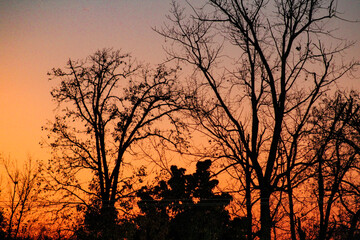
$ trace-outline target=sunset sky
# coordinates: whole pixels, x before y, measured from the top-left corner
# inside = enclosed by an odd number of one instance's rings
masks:
[[[47,72],[54,67],[64,67],[68,58],[81,59],[93,53],[98,49],[110,47],[128,52],[140,61],[149,62],[153,64],[160,63],[165,57],[162,47],[164,39],[154,32],[151,27],[161,27],[166,20],[165,15],[169,12],[171,0],[109,0],[105,1],[95,0],[0,0],[0,153],[20,161],[29,155],[37,159],[46,159],[48,155],[47,150],[41,149],[39,143],[46,134],[40,131],[42,126],[49,120],[53,119],[55,103],[51,101],[50,91],[54,83],[48,81]],[[349,54],[350,58],[360,58],[360,23],[343,23],[338,27],[342,37],[351,40],[359,41]],[[360,0],[339,0],[338,8],[345,18],[360,20]],[[360,89],[360,77],[356,80],[348,81],[344,86]],[[185,5],[185,0],[178,3]]]

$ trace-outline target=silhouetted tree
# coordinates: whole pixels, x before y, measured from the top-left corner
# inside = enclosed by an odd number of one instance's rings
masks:
[[[97,240],[104,239],[121,239],[117,237],[121,234],[118,232],[117,221],[118,213],[116,209],[110,209],[105,216],[102,210],[100,201],[93,201],[87,205],[85,209],[81,209],[84,214],[83,218],[79,225],[76,229],[75,232],[76,239],[90,239]],[[113,214],[113,216],[109,216],[109,214]],[[103,230],[106,229],[106,231]]]
[[[138,205],[144,215],[138,217],[136,221],[139,225],[139,229],[137,239],[161,239],[186,240],[197,239],[243,239],[244,232],[234,230],[228,211],[224,209],[230,202],[232,198],[228,193],[214,193],[214,189],[218,185],[218,181],[212,178],[210,172],[211,160],[199,161],[196,166],[196,173],[185,175],[185,169],[174,166],[171,167],[171,178],[167,181],[161,180],[158,185],[150,189],[146,187],[137,193],[140,198]],[[240,219],[234,220],[239,221]]]
[[[178,97],[175,86],[176,74],[176,69],[168,69],[161,65],[153,71],[136,65],[129,55],[107,49],[96,52],[84,60],[80,61],[69,60],[65,69],[53,69],[49,74],[51,78],[60,81],[58,86],[53,89],[51,93],[54,100],[58,103],[60,111],[54,122],[50,122],[45,128],[49,134],[49,145],[53,151],[53,157],[49,163],[49,173],[52,178],[52,185],[81,200],[87,205],[89,197],[99,199],[100,207],[98,215],[99,221],[110,222],[115,222],[116,217],[115,202],[132,192],[132,182],[127,178],[121,178],[121,174],[125,156],[130,150],[134,150],[135,143],[154,137],[169,141],[174,140],[176,130],[165,129],[165,126],[171,128],[171,123],[177,123],[170,115],[178,108],[176,102]],[[86,174],[90,173],[93,177],[92,182],[89,187],[79,183],[78,177],[79,173]],[[91,207],[88,212],[95,213]],[[155,124],[162,120],[162,125]]]
[[[360,197],[359,193],[360,182],[359,180],[360,174],[360,101],[358,92],[352,92],[349,94],[337,92],[334,97],[326,97],[318,108],[314,109],[313,116],[313,120],[314,128],[312,132],[312,153],[314,156],[314,178],[316,183],[314,191],[317,201],[317,206],[319,214],[319,226],[317,239],[322,240],[329,239],[339,234],[339,224],[342,224],[343,239],[354,239],[355,230],[359,230],[360,205],[359,203]],[[341,219],[340,212],[347,212],[345,219]],[[349,231],[344,231],[346,226]]]
[[[5,239],[6,234],[5,230],[6,232],[6,221],[4,217],[4,214],[2,209],[0,209],[0,237],[1,239]]]
[[[308,167],[306,159],[299,155],[300,143],[307,131],[310,111],[317,104],[319,98],[333,83],[354,67],[357,63],[342,64],[335,61],[339,54],[351,45],[344,43],[330,47],[325,47],[323,35],[335,42],[325,27],[326,23],[337,16],[335,1],[301,0],[257,1],[237,0],[208,0],[198,8],[191,5],[192,13],[186,16],[187,11],[174,2],[168,24],[157,30],[172,46],[166,50],[170,59],[176,59],[189,64],[196,69],[188,93],[189,114],[194,121],[194,127],[207,135],[212,141],[210,156],[216,159],[225,159],[225,171],[235,165],[239,170],[239,181],[244,183],[248,225],[248,239],[253,239],[252,232],[253,221],[252,206],[260,198],[260,228],[259,237],[263,240],[271,240],[271,229],[276,227],[279,210],[284,210],[289,223],[289,231],[293,240],[297,240],[294,206],[294,190],[304,179],[302,174]],[[222,63],[226,66],[222,72],[220,68]],[[221,57],[228,53],[228,58]]]
[[[0,156],[2,165],[6,171],[5,179],[7,183],[8,190],[5,196],[5,201],[4,213],[1,212],[1,222],[0,220],[2,234],[9,239],[16,239],[19,237],[31,237],[29,230],[38,219],[38,213],[34,210],[40,205],[37,202],[41,188],[41,182],[39,178],[41,170],[41,168],[38,164],[34,164],[30,158],[20,170],[10,159],[5,159]]]

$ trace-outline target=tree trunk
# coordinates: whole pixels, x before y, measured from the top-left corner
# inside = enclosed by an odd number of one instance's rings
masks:
[[[293,194],[290,176],[290,173],[287,174],[288,189],[289,207],[289,215],[290,221],[291,239],[293,240],[297,240],[296,235],[296,233],[295,228],[296,230],[295,221],[294,207],[293,198]]]
[[[116,229],[117,212],[113,201],[110,200],[103,203],[101,210],[101,215],[99,221],[101,221],[102,226],[101,233],[103,239],[115,239]]]
[[[319,222],[320,227],[319,231],[319,235],[318,239],[321,240],[325,240],[326,230],[324,220],[324,200],[325,196],[324,189],[324,181],[322,171],[322,163],[323,159],[320,157],[319,157],[318,176],[318,185],[319,193],[318,200],[320,219],[320,224]]]
[[[249,159],[247,157],[246,174],[246,194],[245,199],[246,197],[247,218],[247,227],[246,225],[247,231],[247,240],[252,240],[252,211],[251,192],[251,175],[249,163]]]
[[[270,194],[268,187],[262,187],[260,190],[261,205],[260,208],[260,225],[261,223],[260,238],[262,240],[271,240],[271,235],[272,221],[270,213],[270,206],[269,202]]]
[[[358,210],[352,218],[351,221],[351,225],[349,230],[347,239],[350,240],[354,239],[355,236],[354,235],[356,228],[356,226],[359,220],[360,216],[360,210]]]

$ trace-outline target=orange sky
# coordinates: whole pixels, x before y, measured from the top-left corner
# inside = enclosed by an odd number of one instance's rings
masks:
[[[47,71],[54,67],[63,67],[70,56],[73,59],[83,58],[104,47],[111,47],[129,52],[140,61],[155,63],[160,63],[165,56],[162,50],[164,39],[154,32],[150,27],[161,26],[166,20],[165,14],[168,14],[171,0],[109,0],[105,1],[95,0],[30,0],[0,0],[0,153],[22,161],[30,154],[33,158],[47,159],[46,150],[40,148],[39,143],[44,135],[40,130],[47,120],[53,118],[55,104],[51,101],[50,92],[52,83],[47,80]],[[344,17],[360,20],[360,0],[339,0],[338,9],[346,13]],[[344,38],[360,41],[360,23],[344,23],[339,26],[341,34]],[[360,42],[349,53],[350,58],[360,58]],[[360,79],[346,82],[345,86],[353,87],[360,90]],[[178,3],[185,5],[185,0],[179,0]]]
[[[165,19],[165,15],[170,7],[170,1],[160,0],[142,1],[136,0],[106,1],[106,5],[99,1],[54,1],[0,0],[0,153],[19,159],[26,158],[29,154],[35,158],[46,158],[46,152],[40,148],[38,144],[44,134],[40,129],[47,119],[52,119],[55,105],[51,100],[50,93],[52,83],[47,80],[47,71],[54,67],[63,67],[70,56],[74,59],[84,58],[100,48],[111,47],[129,52],[140,61],[150,62],[160,62],[164,57],[162,49],[162,38],[152,31],[151,27],[161,25]]]

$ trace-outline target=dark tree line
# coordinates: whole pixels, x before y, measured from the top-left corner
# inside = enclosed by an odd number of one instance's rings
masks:
[[[196,166],[196,173],[185,175],[185,169],[174,166],[171,167],[171,178],[167,181],[161,180],[158,185],[151,189],[144,187],[138,193],[140,200],[137,204],[144,215],[140,215],[137,220],[140,226],[135,239],[171,239],[175,240],[188,239],[243,239],[244,234],[243,229],[233,225],[238,219],[230,221],[230,216],[225,208],[231,202],[231,196],[226,193],[214,193],[215,188],[218,184],[217,180],[211,178],[209,169],[211,165],[211,160],[199,161]]]
[[[55,118],[44,127],[48,138],[42,143],[51,149],[52,156],[37,185],[31,177],[24,179],[25,195],[29,197],[35,186],[53,199],[61,195],[53,212],[56,220],[61,218],[75,225],[67,228],[69,239],[134,239],[138,240],[243,239],[285,239],[300,240],[357,239],[360,235],[360,99],[358,91],[341,91],[336,89],[342,79],[355,70],[360,63],[342,58],[352,43],[342,41],[335,37],[327,25],[340,18],[335,0],[206,0],[192,3],[187,2],[188,10],[174,1],[168,21],[162,28],[154,29],[171,44],[165,47],[170,62],[176,62],[176,67],[161,65],[153,68],[139,64],[127,54],[109,49],[99,50],[82,61],[69,60],[65,68],[55,68],[48,75],[59,84],[50,92],[58,106]],[[149,156],[160,149],[165,152],[162,160],[170,156],[190,157],[196,163],[196,171],[191,174],[174,165],[165,170],[169,173],[150,184],[154,169],[136,165],[136,158]],[[21,219],[26,209],[28,198],[15,201],[21,192],[16,178],[8,171],[14,190],[12,208],[0,215],[1,237],[20,238]],[[236,184],[231,194],[220,190],[218,175]],[[187,79],[179,78],[179,63],[194,70]],[[240,209],[241,215],[231,212],[230,206]],[[81,219],[76,219],[70,214],[77,214]],[[58,239],[64,238],[59,229]],[[150,152],[141,156],[143,149]]]
[[[309,122],[310,127],[303,144],[306,145],[304,154],[306,158],[303,163],[306,167],[305,171],[296,176],[296,182],[304,185],[297,190],[304,190],[305,201],[297,195],[294,202],[294,215],[296,223],[296,233],[299,239],[356,239],[359,235],[359,200],[360,196],[359,192],[359,126],[360,114],[359,94],[353,91],[349,93],[341,92],[322,98],[321,102],[312,110]],[[197,162],[195,172],[191,174],[185,174],[186,169],[175,166],[171,166],[169,170],[170,176],[169,180],[160,180],[153,186],[145,186],[135,191],[133,196],[139,198],[131,204],[137,204],[140,212],[134,215],[125,217],[114,212],[115,216],[109,221],[104,221],[104,216],[101,210],[101,199],[89,201],[86,205],[84,217],[73,229],[74,233],[68,236],[73,239],[249,239],[247,216],[233,217],[227,208],[234,197],[227,193],[221,191],[217,188],[219,183],[210,169],[212,163],[211,159]],[[8,230],[21,225],[12,226],[9,221],[9,215],[2,213],[1,218],[1,236],[7,239],[32,239],[20,230],[18,236],[10,234]],[[26,199],[19,199],[19,204],[30,206]],[[278,209],[279,213],[290,214],[283,209]],[[32,181],[34,175],[24,173]],[[17,180],[27,183],[27,178]],[[256,232],[252,232],[251,237],[256,238]],[[30,192],[38,189],[29,187]],[[41,239],[47,239],[45,233]],[[54,235],[47,238],[54,239]]]
[[[199,161],[196,166],[196,172],[192,174],[185,174],[185,168],[179,168],[175,165],[171,166],[170,180],[162,180],[156,185],[152,187],[146,186],[141,188],[137,193],[139,200],[137,204],[141,212],[134,218],[121,221],[118,224],[113,230],[113,235],[104,237],[101,232],[95,230],[100,226],[97,219],[92,219],[92,222],[87,221],[77,233],[77,238],[84,239],[113,239],[160,240],[164,239],[175,240],[188,240],[197,239],[201,240],[212,239],[245,239],[245,221],[241,218],[231,219],[229,212],[225,208],[229,205],[232,198],[229,194],[220,192],[215,193],[215,189],[219,181],[213,178],[210,171],[211,161],[206,159],[205,161]]]
[[[299,191],[303,187],[314,160],[307,157],[306,141],[313,127],[311,123],[312,109],[318,105],[320,100],[337,81],[357,66],[358,62],[349,61],[346,65],[341,57],[341,53],[351,46],[351,43],[337,42],[326,25],[338,16],[336,1],[298,0],[265,1],[227,0],[210,0],[199,3],[189,4],[189,12],[174,1],[169,21],[164,27],[155,29],[172,44],[166,49],[170,60],[175,59],[194,67],[195,74],[188,88],[187,103],[190,126],[208,136],[212,141],[211,151],[199,153],[203,155],[224,162],[224,171],[237,171],[237,181],[244,186],[243,196],[246,203],[248,226],[248,239],[258,238],[266,240],[276,238],[276,233],[286,225],[292,239],[305,238],[301,226],[301,215],[298,208]],[[327,219],[320,195],[319,203],[320,207],[321,230],[317,232],[321,239],[325,238],[324,233],[328,231]],[[256,221],[260,221],[259,231],[253,228]],[[354,162],[357,162],[358,155],[354,154]],[[226,53],[230,53],[227,58],[223,57]],[[222,62],[225,66],[221,72]]]

